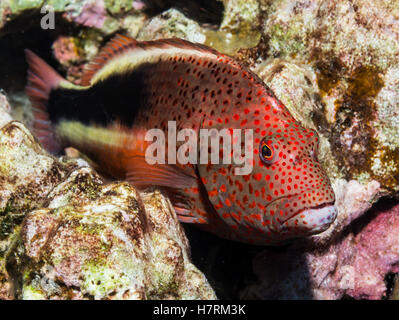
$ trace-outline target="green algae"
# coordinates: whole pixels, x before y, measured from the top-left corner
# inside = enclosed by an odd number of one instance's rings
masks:
[[[56,11],[64,11],[68,8],[70,9],[73,7],[76,11],[76,7],[77,8],[81,9],[83,7],[84,3],[84,1],[70,0],[48,0],[44,2],[49,6],[50,6]]]
[[[134,0],[105,0],[105,5],[107,9],[108,10],[113,14],[118,14],[127,12],[133,9],[133,4]]]
[[[58,12],[65,11],[68,9],[70,10],[72,8],[79,13],[84,4],[84,1],[72,0],[31,0],[10,0],[5,2],[5,5],[8,5],[10,9],[13,14],[17,14],[26,10],[35,9],[39,9],[46,5]]]
[[[22,223],[24,216],[24,214],[14,214],[8,213],[5,217],[1,218],[0,219],[0,240],[4,240],[9,238],[9,237],[15,233],[15,228]]]
[[[43,293],[44,292],[32,284],[29,285],[24,285],[22,289],[22,296],[21,298],[25,300],[42,300],[46,299],[46,295]]]
[[[177,261],[171,261],[170,252],[169,253],[165,251],[165,239],[158,236],[153,236],[152,240],[155,244],[153,254],[155,259],[152,261],[151,276],[151,287],[148,289],[147,294],[150,299],[156,299],[167,296],[173,296],[177,299],[179,284],[178,278],[180,269],[178,267]],[[172,245],[167,250],[179,249],[177,260],[183,260],[182,254],[180,247],[176,247]],[[172,255],[176,253],[177,252],[173,252]]]
[[[42,0],[10,0],[5,2],[6,5],[9,5],[9,7],[12,13],[15,14],[21,11],[38,8],[44,5],[44,1]]]
[[[178,294],[179,284],[173,275],[171,277],[170,273],[164,273],[164,269],[159,271],[156,270],[151,273],[152,286],[154,287],[149,288],[146,293],[149,299],[159,299],[166,296],[169,298],[172,296],[179,298]]]
[[[13,211],[13,207],[12,200],[8,200],[4,208],[0,210],[0,216],[5,216],[9,213]]]
[[[118,20],[110,17],[107,17],[104,22],[103,27],[102,25],[101,32],[102,32],[106,35],[114,33],[118,30],[120,26]]]
[[[103,297],[114,291],[115,291],[123,287],[129,287],[130,281],[129,277],[125,274],[121,273],[104,263],[99,263],[99,261],[90,261],[85,264],[82,271],[85,276],[82,285],[82,291],[96,297]]]
[[[78,192],[83,192],[89,199],[94,200],[98,198],[101,188],[101,186],[97,183],[96,183],[91,179],[79,179],[79,177],[78,176],[75,180],[76,184],[71,185],[69,189],[69,191],[73,194],[77,193]]]
[[[317,79],[322,96],[330,94],[334,88],[340,85],[344,86],[345,90],[342,96],[335,101],[335,122],[331,129],[329,139],[333,153],[336,157],[339,166],[347,179],[354,179],[361,181],[377,180],[386,190],[397,191],[399,184],[399,147],[385,146],[380,143],[376,129],[378,109],[375,103],[375,99],[384,85],[382,70],[375,66],[365,65],[355,69],[348,77],[347,72],[337,60],[333,60],[328,64],[317,64],[318,68]],[[354,125],[358,126],[354,132],[349,131],[352,136],[351,147],[343,146],[340,138]]]
[[[277,52],[279,56],[289,56],[293,57],[298,54],[303,54],[307,47],[301,36],[299,34],[297,29],[295,29],[295,26],[288,27],[288,28],[279,24],[274,24],[271,28],[268,33],[270,38],[269,43],[270,49],[274,54],[275,56]]]

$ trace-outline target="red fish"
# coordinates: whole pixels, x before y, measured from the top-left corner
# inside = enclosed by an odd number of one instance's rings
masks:
[[[117,179],[125,179],[141,190],[155,185],[169,195],[181,222],[197,224],[203,229],[228,239],[262,245],[277,244],[286,240],[318,233],[327,229],[336,217],[335,197],[328,178],[317,159],[319,138],[316,132],[302,127],[265,84],[253,73],[230,58],[208,47],[178,39],[169,39],[141,42],[119,35],[108,43],[88,66],[82,78],[82,86],[74,85],[64,79],[32,52],[26,51],[29,67],[26,91],[33,106],[35,118],[34,131],[40,142],[51,152],[58,152],[65,147],[72,146],[86,154],[107,174]],[[253,129],[253,171],[245,175],[235,175],[236,164],[207,164],[183,163],[149,164],[144,157],[149,143],[144,140],[145,131],[155,128],[167,131],[169,121],[175,121],[178,129],[189,128],[198,133],[200,129]]]

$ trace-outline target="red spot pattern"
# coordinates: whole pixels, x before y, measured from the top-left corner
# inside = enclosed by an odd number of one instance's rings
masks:
[[[172,57],[164,63],[159,63],[146,81],[151,84],[146,90],[149,97],[148,108],[141,111],[137,118],[140,123],[150,128],[160,128],[166,131],[168,121],[173,120],[177,121],[177,129],[186,128],[198,129],[201,124],[198,119],[204,119],[202,127],[221,129],[253,129],[254,137],[254,167],[252,173],[241,177],[234,175],[234,165],[199,165],[200,187],[188,189],[193,201],[192,207],[198,208],[206,206],[202,198],[205,194],[216,211],[217,217],[212,216],[212,210],[199,210],[206,217],[202,218],[213,222],[201,227],[219,235],[241,241],[262,244],[274,243],[289,238],[307,234],[311,231],[306,215],[294,215],[308,208],[334,202],[334,195],[327,177],[316,156],[319,139],[316,133],[301,126],[263,83],[249,71],[245,70],[228,57],[220,54],[214,60],[193,54],[192,56]],[[259,156],[259,143],[264,137],[268,138],[279,160],[271,165],[263,163]],[[287,218],[295,216],[292,223]],[[282,224],[288,227],[283,231]],[[193,168],[193,175],[197,174]]]

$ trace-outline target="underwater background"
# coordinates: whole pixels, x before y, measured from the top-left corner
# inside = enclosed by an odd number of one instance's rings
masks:
[[[396,280],[399,269],[399,27],[399,1],[369,0],[212,0],[208,1],[124,0],[0,0],[0,299],[397,299],[399,294],[399,284]],[[188,225],[180,225],[168,199],[156,189],[140,193],[126,182],[111,182],[104,178],[75,150],[69,150],[66,156],[56,158],[45,151],[31,133],[33,114],[25,91],[27,66],[23,49],[30,48],[69,80],[78,85],[85,65],[96,56],[102,46],[118,32],[141,41],[175,37],[207,45],[232,57],[258,75],[303,125],[318,132],[320,138],[319,159],[332,182],[339,216],[326,232],[280,246],[268,247],[255,246],[224,240]]]

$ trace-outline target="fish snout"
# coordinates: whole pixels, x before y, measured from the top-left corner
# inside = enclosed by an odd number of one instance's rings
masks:
[[[337,207],[333,204],[327,204],[327,205],[306,209],[298,213],[284,222],[283,226],[290,228],[296,228],[299,232],[300,230],[305,233],[314,234],[322,232],[326,230],[335,220],[338,212]]]
[[[267,223],[268,230],[275,234],[279,234],[278,238],[283,240],[301,237],[319,233],[324,231],[333,223],[337,216],[337,209],[333,201],[316,204],[312,206],[299,206],[299,199],[303,199],[303,194],[299,193],[288,198],[281,198],[274,201],[266,208],[265,217],[271,220],[271,223]]]

